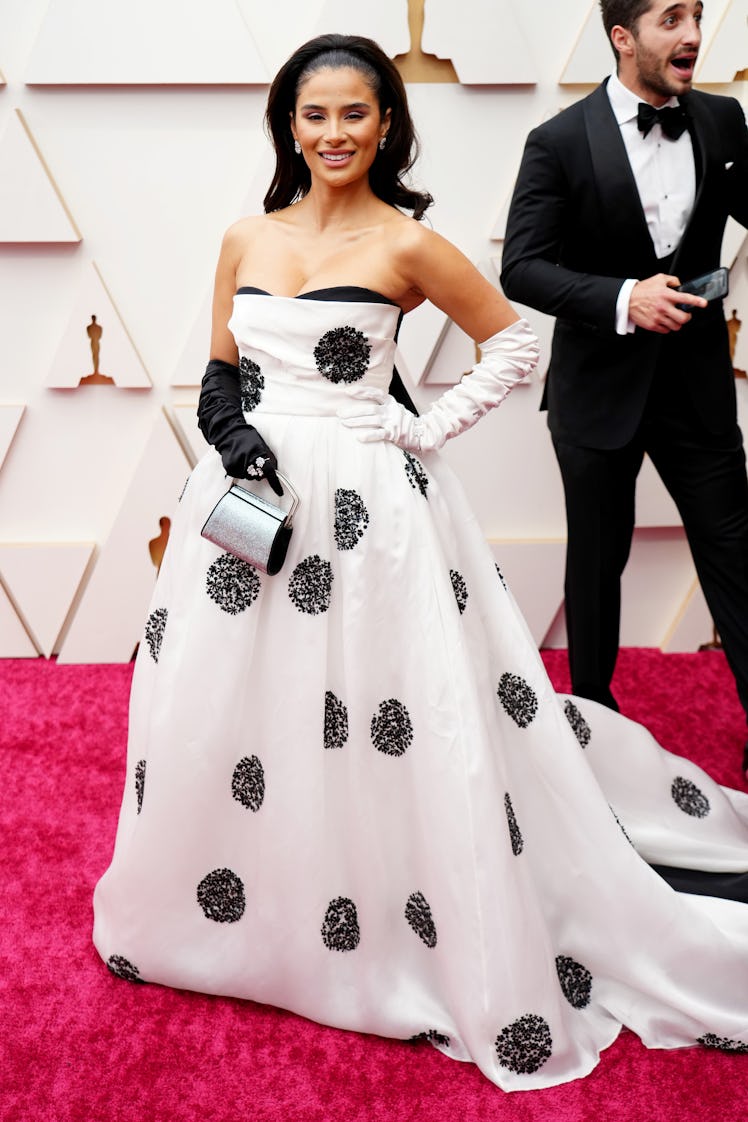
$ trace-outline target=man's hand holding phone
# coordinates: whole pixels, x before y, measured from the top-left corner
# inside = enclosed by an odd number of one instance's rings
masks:
[[[703,296],[680,289],[681,282],[678,277],[666,274],[657,274],[636,283],[632,289],[629,305],[629,318],[637,327],[657,333],[666,334],[678,330],[690,321],[691,314],[694,310],[706,307],[708,302]]]

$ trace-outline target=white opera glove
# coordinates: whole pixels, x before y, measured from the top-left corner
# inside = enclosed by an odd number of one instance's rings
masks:
[[[527,381],[538,360],[539,352],[537,339],[526,320],[520,319],[480,344],[481,360],[462,380],[438,398],[423,416],[415,416],[388,395],[380,403],[378,391],[366,391],[368,399],[359,406],[338,413],[342,423],[357,430],[355,435],[363,442],[389,440],[407,451],[422,452],[441,448],[446,441],[473,426],[484,414],[498,405],[516,385]]]

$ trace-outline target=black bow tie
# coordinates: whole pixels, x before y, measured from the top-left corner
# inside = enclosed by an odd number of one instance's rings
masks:
[[[677,140],[685,130],[687,125],[684,109],[680,106],[676,106],[657,109],[646,103],[640,102],[638,106],[637,123],[639,129],[645,138],[654,125],[659,122],[664,135],[672,140]]]

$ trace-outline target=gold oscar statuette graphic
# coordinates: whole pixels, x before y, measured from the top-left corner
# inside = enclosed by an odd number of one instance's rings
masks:
[[[742,369],[735,367],[734,363],[735,359],[738,336],[742,326],[742,322],[737,313],[737,309],[733,309],[731,317],[727,321],[727,326],[729,341],[729,349],[735,377],[745,379],[748,372]]]
[[[93,365],[93,371],[90,375],[82,377],[78,385],[105,384],[114,384],[114,379],[100,373],[99,367],[101,344],[103,329],[97,321],[96,315],[92,314],[91,321],[86,327],[86,332],[89,339]]]
[[[170,518],[164,516],[159,519],[160,532],[157,536],[150,540],[148,544],[151,561],[158,573],[160,568],[165,550],[168,542],[171,522]]]
[[[396,56],[393,60],[399,71],[403,81],[413,83],[458,83],[459,79],[451,61],[447,59],[439,59],[435,56],[424,53],[421,47],[424,22],[424,0],[408,0],[408,19],[411,42],[411,49],[407,54]]]

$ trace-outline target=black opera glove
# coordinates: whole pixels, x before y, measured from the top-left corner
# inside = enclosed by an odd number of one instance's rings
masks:
[[[199,428],[207,441],[219,452],[226,473],[235,478],[266,479],[276,494],[283,495],[283,489],[276,474],[277,459],[258,431],[245,421],[242,409],[238,366],[220,360],[210,359],[202,380],[197,412]]]

